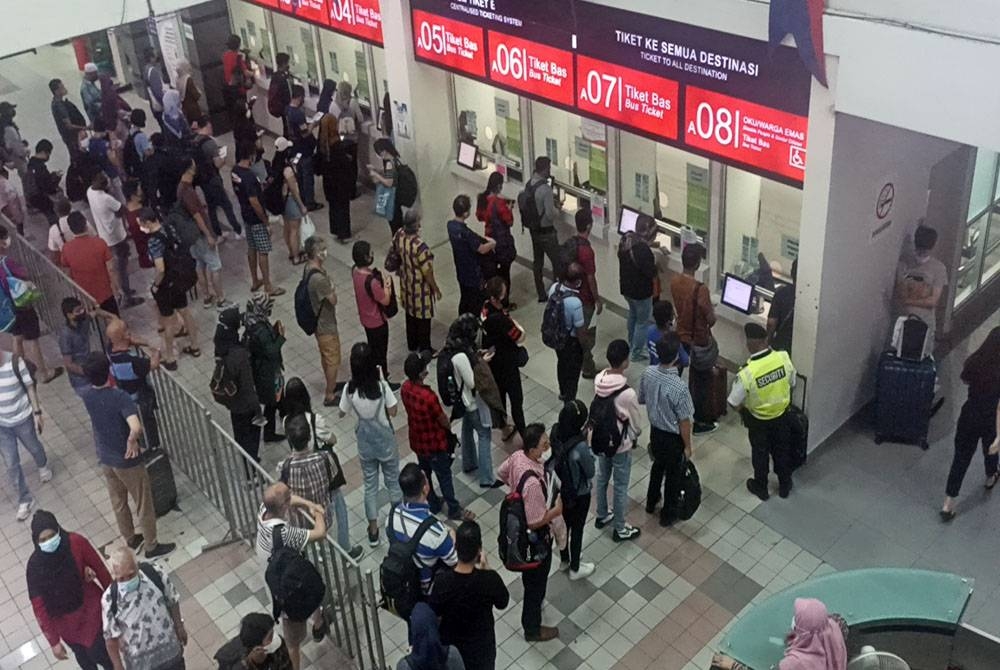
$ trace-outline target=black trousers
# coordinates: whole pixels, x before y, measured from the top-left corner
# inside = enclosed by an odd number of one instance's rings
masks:
[[[521,620],[522,627],[526,635],[536,635],[540,632],[541,624],[541,607],[545,597],[549,572],[551,567],[552,558],[551,551],[541,565],[533,570],[526,571],[521,573],[524,596]]]
[[[556,351],[557,357],[557,375],[560,397],[565,401],[576,399],[579,380],[583,364],[583,350],[579,338],[570,335],[562,349]]]
[[[482,289],[479,287],[467,286],[459,284],[460,292],[459,315],[467,313],[470,313],[478,316],[482,310],[484,301]]]
[[[277,409],[277,403],[275,402],[264,404],[263,411],[266,422],[263,432],[265,439],[278,433],[276,417]]]
[[[544,259],[547,255],[554,274],[558,265],[558,257],[559,249],[558,236],[554,228],[548,228],[543,230],[531,232],[533,259],[533,274],[537,295],[540,302],[546,300],[547,294],[543,280]]]
[[[329,232],[340,240],[348,239],[351,235],[351,219],[350,204],[352,193],[335,183],[335,178],[324,173],[322,180],[323,191],[328,205]]]
[[[508,262],[498,262],[497,267],[497,275],[503,279],[508,290],[507,294],[502,302],[504,307],[508,307],[510,303],[511,279],[511,268],[513,261]]]
[[[506,408],[509,399],[510,415],[516,429],[522,436],[526,427],[523,406],[523,388],[519,369],[513,361],[499,361],[495,358],[489,363],[500,394],[501,401]]]
[[[388,380],[389,374],[387,363],[387,355],[389,336],[389,330],[388,321],[378,328],[365,328],[366,337],[376,364],[381,366],[384,375]]]
[[[790,424],[785,414],[770,420],[762,420],[754,417],[748,412],[743,412],[744,422],[748,429],[748,434],[751,447],[751,458],[754,474],[754,481],[758,487],[766,488],[770,466],[769,459],[773,461],[774,470],[779,480],[779,488],[788,489],[792,483],[791,452],[792,435]]]
[[[406,322],[407,350],[413,352],[419,352],[426,351],[431,349],[431,319],[424,319],[415,317],[407,313]]]
[[[90,647],[77,643],[65,643],[73,652],[78,664],[82,670],[97,670],[98,667],[108,670],[112,670],[113,666],[107,651],[103,635],[99,635]]]
[[[647,509],[651,509],[661,501],[661,485],[663,506],[660,515],[661,521],[670,522],[676,520],[676,504],[679,497],[683,473],[684,457],[684,445],[682,436],[651,426],[650,447],[651,464],[646,503]]]
[[[698,371],[691,367],[689,374],[689,390],[691,394],[694,411],[694,423],[713,423],[717,418],[707,411],[712,383],[712,370]],[[684,350],[691,356],[691,344],[683,344]]]
[[[974,403],[968,400],[962,407],[955,434],[955,451],[946,486],[946,496],[955,497],[959,495],[962,483],[975,451],[980,444],[984,457],[985,474],[988,478],[997,472],[999,455],[988,455],[988,449],[996,437],[996,408],[989,403]]]
[[[564,505],[563,518],[567,526],[568,538],[567,548],[561,551],[561,560],[569,562],[571,571],[579,571],[583,537],[591,501],[590,494],[582,496],[576,496],[572,504],[567,506],[564,498]]]
[[[234,441],[256,461],[260,461],[259,453],[261,436],[261,427],[252,422],[257,412],[252,411],[245,413],[230,413]],[[251,479],[254,471],[246,462],[244,466],[247,479]]]
[[[157,420],[155,414],[155,410],[157,406],[155,397],[151,393],[148,397],[140,397],[137,403],[146,443],[146,448],[151,449],[159,448],[161,444]]]

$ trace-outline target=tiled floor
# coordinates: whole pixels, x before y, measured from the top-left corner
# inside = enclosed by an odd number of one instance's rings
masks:
[[[583,558],[599,565],[591,579],[571,584],[561,572],[552,575],[542,619],[562,631],[558,641],[533,645],[525,644],[519,628],[521,585],[515,574],[499,570],[512,592],[512,605],[497,616],[498,668],[611,669],[703,670],[725,627],[750,604],[813,575],[854,567],[895,565],[937,568],[975,577],[978,583],[966,620],[992,633],[1000,632],[1000,580],[995,571],[1000,535],[988,532],[990,504],[972,467],[958,518],[949,527],[940,526],[936,514],[951,453],[951,436],[961,397],[955,368],[986,333],[983,328],[941,363],[941,380],[949,400],[934,422],[930,452],[897,445],[875,446],[863,421],[844,427],[797,475],[793,497],[762,504],[746,492],[743,483],[750,470],[746,437],[731,414],[716,434],[696,440],[695,457],[705,489],[703,504],[693,519],[666,531],[641,509],[650,467],[645,453],[638,451],[632,474],[630,521],[644,530],[638,542],[618,544],[588,524]],[[179,541],[181,549],[165,561],[184,593],[183,609],[193,635],[187,653],[189,668],[209,668],[211,654],[234,632],[242,614],[270,607],[259,563],[240,543],[201,554],[202,545],[223,538],[224,520],[180,477],[182,511],[164,517],[162,536]],[[107,498],[97,472],[86,413],[63,379],[40,390],[49,421],[43,438],[57,470],[53,484],[39,486],[33,464],[24,468],[41,506],[53,510],[67,528],[84,533],[100,546],[117,541]],[[0,670],[54,666],[27,602],[23,565],[32,548],[26,526],[12,521],[0,525]],[[39,54],[0,61],[0,76],[12,83],[23,135],[31,140],[52,135],[45,82],[59,72],[76,89],[70,53],[44,49]],[[526,418],[552,423],[557,405],[553,353],[529,336],[530,361],[524,369]],[[301,375],[316,395],[322,388],[314,344],[295,327],[290,295],[278,300],[274,315],[289,325],[285,350],[286,376]],[[363,540],[362,502],[352,423],[327,412],[348,477],[353,539]],[[329,265],[342,298],[338,311],[344,350],[363,337],[349,293],[349,248],[333,245]],[[424,234],[437,253],[437,273],[446,290],[433,333],[438,342],[456,309],[452,262],[442,227],[425,221]],[[460,502],[479,516],[488,548],[494,548],[501,492],[482,493],[470,477],[457,473]],[[248,290],[242,241],[224,245],[225,282],[231,298],[245,301]],[[532,298],[525,268],[515,269],[513,298],[524,306],[515,314],[530,333],[538,332],[541,311]],[[207,387],[210,366],[184,357],[175,378],[215,412]],[[387,225],[370,217],[369,198],[354,202],[355,231],[379,250],[389,241]],[[405,625],[383,613],[383,640],[391,666],[406,651]],[[345,667],[345,660],[330,644],[308,645],[303,649],[313,668]],[[291,289],[299,273],[275,247],[275,282]],[[400,323],[394,323],[388,364],[398,378],[404,353]],[[154,336],[151,305],[125,313],[136,331]],[[597,352],[625,329],[622,320],[610,315],[602,321]],[[215,312],[196,307],[208,353]],[[283,445],[266,445],[264,463],[271,468],[284,451]],[[402,454],[409,460],[404,419],[395,420]],[[494,440],[494,464],[517,447]],[[376,569],[385,548],[366,554],[362,566]],[[591,398],[592,385],[583,381],[579,397]],[[13,504],[5,487],[4,509],[13,517]],[[41,240],[43,229],[37,221],[30,231]],[[66,162],[56,151],[55,168]],[[54,358],[53,341],[44,344]],[[316,220],[324,229],[325,211]]]

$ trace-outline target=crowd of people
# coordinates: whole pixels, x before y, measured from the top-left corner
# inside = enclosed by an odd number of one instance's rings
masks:
[[[406,612],[411,650],[398,667],[491,669],[495,663],[494,609],[506,608],[511,594],[490,564],[479,524],[455,494],[454,461],[486,491],[504,486],[523,503],[523,539],[534,561],[519,565],[524,595],[521,623],[525,640],[541,643],[559,636],[540,616],[555,551],[569,580],[587,579],[598,567],[583,556],[586,521],[594,505],[598,532],[609,527],[613,542],[634,541],[642,532],[626,520],[634,450],[647,443],[651,466],[644,508],[666,528],[680,521],[685,469],[695,457],[693,437],[713,432],[727,405],[739,412],[748,431],[753,472],[746,489],[766,501],[772,461],[782,499],[792,492],[794,427],[789,411],[794,380],[787,290],[767,325],[745,326],[748,358],[727,390],[712,330],[716,318],[708,286],[695,279],[706,249],[692,242],[681,251],[683,270],[664,288],[658,281],[656,222],[644,215],[618,246],[620,289],[629,309],[625,331],[595,356],[596,317],[604,308],[590,236],[594,222],[589,208],[575,213],[575,234],[560,243],[555,224],[561,208],[549,183],[551,162],[542,156],[516,202],[503,198],[504,175],[492,173],[479,196],[457,195],[447,230],[461,300],[443,342],[432,342],[431,328],[442,294],[434,269],[434,254],[422,238],[415,180],[388,137],[374,142],[382,167],[368,166],[372,182],[398,194],[385,216],[392,235],[382,272],[370,241],[352,239],[349,203],[359,194],[358,139],[364,119],[348,83],[324,82],[317,116],[305,115],[303,87],[290,75],[288,54],[278,54],[266,106],[285,128],[269,158],[250,114],[255,71],[233,35],[223,58],[225,100],[236,148],[230,173],[236,209],[221,177],[229,154],[217,138],[189,64],[181,61],[168,86],[156,53],[147,54],[142,77],[158,131],[147,135],[145,111],[130,108],[96,66],[86,65],[79,94],[86,116],[70,101],[63,81],[51,80],[53,121],[71,156],[66,176],[45,168],[54,146],[42,138],[29,156],[9,103],[0,103],[5,163],[21,177],[24,194],[12,193],[6,169],[0,171],[1,209],[23,234],[29,206],[47,219],[49,255],[99,306],[89,311],[76,297],[62,296],[61,366],[48,366],[38,346],[39,318],[29,305],[11,311],[16,352],[0,352],[0,447],[18,497],[17,520],[29,519],[35,503],[19,464],[18,442],[34,457],[42,484],[53,478],[41,440],[43,415],[37,387],[65,373],[91,418],[97,455],[123,544],[110,555],[110,571],[85,538],[61,528],[53,515],[38,509],[30,521],[35,550],[28,564],[29,594],[42,631],[60,660],[69,646],[81,667],[183,668],[184,628],[176,586],[152,561],[176,548],[158,537],[151,482],[141,453],[160,447],[156,395],[148,378],[157,370],[177,371],[181,355],[196,359],[203,353],[189,293],[196,286],[204,308],[217,310],[211,395],[229,412],[232,436],[249,458],[260,461],[261,442],[287,442],[289,448],[261,502],[255,548],[263,563],[288,550],[298,556],[336,523],[336,544],[354,561],[366,551],[352,540],[344,494],[347,481],[335,438],[300,376],[285,376],[286,325],[272,317],[274,300],[288,292],[271,279],[272,229],[280,224],[289,262],[303,268],[293,295],[297,326],[315,340],[323,376],[322,405],[355,422],[368,546],[406,552],[416,569],[414,601]],[[224,667],[300,668],[302,643],[322,640],[330,628],[322,607],[297,612],[293,598],[274,596],[282,638],[269,615],[250,614],[217,658]],[[970,386],[942,516],[949,514],[977,442],[983,442],[989,488],[997,481],[998,328],[970,360],[963,378]],[[340,297],[328,266],[328,244],[309,216],[324,207],[314,197],[320,176],[333,238],[351,246],[353,298],[366,341],[349,344],[346,381],[341,381]],[[526,422],[521,372],[529,357],[525,339],[537,336],[555,352],[560,409],[553,426]],[[528,333],[515,317],[518,305],[510,300],[515,208],[531,236],[535,290],[544,310],[540,334]],[[251,296],[243,309],[227,298],[219,246],[226,240],[246,240]],[[132,251],[150,274],[160,343],[141,342],[128,327],[145,298],[129,282]],[[31,280],[8,251],[10,233],[0,227],[0,302],[11,299],[11,282]],[[797,603],[795,632],[837,637],[824,609]],[[407,348],[400,384],[393,381],[388,355],[393,319],[403,310]],[[415,463],[402,463],[393,420],[402,401]],[[513,452],[495,465],[492,429]],[[107,351],[91,351],[91,332],[103,327]],[[594,380],[591,402],[578,399],[580,378]],[[645,365],[634,388],[627,375],[632,365]],[[545,285],[544,259],[548,258],[554,281]],[[384,486],[391,507],[378,504]]]

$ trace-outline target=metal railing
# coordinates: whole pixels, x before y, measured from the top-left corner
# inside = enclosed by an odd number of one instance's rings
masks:
[[[177,468],[193,482],[225,518],[228,528],[225,536],[203,547],[203,551],[233,542],[244,542],[255,548],[257,517],[265,488],[276,481],[213,419],[207,408],[162,369],[150,375],[158,404],[156,414],[161,444]],[[386,667],[372,570],[364,570],[329,536],[308,546],[305,554],[319,571],[326,586],[324,608],[332,642],[354,661],[359,670],[382,670]],[[89,311],[97,306],[96,301],[73,281],[46,256],[14,231],[14,226],[0,213],[0,222],[11,231],[9,255],[23,265],[43,295],[34,306],[46,332],[56,334],[64,322],[60,303],[65,297],[75,296]],[[91,349],[104,350],[103,328],[99,324],[92,332]]]

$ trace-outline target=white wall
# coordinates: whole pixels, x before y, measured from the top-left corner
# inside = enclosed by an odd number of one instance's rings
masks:
[[[843,114],[837,114],[833,152],[813,366],[809,387],[810,442],[818,445],[873,397],[876,360],[884,347],[890,327],[890,313],[895,271],[905,238],[927,208],[927,192],[932,167],[960,147],[954,143],[890,127]],[[895,201],[889,217],[893,224],[872,242],[873,212],[879,190],[887,180],[895,184]]]

